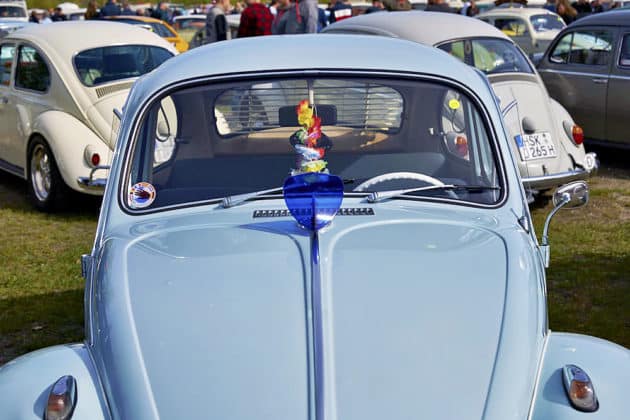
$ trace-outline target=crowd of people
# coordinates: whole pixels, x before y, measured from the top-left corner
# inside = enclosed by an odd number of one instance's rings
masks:
[[[230,32],[225,15],[233,13],[241,13],[238,37],[280,34],[315,33],[331,23],[353,16],[353,7],[349,0],[331,0],[326,11],[318,6],[318,0],[273,0],[268,4],[264,4],[259,0],[245,0],[244,4],[239,1],[234,4],[229,0],[214,0],[213,4],[194,9],[194,14],[206,14],[206,31],[204,43],[230,39]],[[171,23],[181,12],[176,9],[170,9],[167,3],[161,2],[154,8],[145,9],[139,8],[132,8],[128,0],[123,0],[121,4],[114,0],[108,0],[100,8],[96,0],[89,0],[84,19],[98,19],[109,16],[130,15],[149,16]],[[567,24],[588,14],[601,12],[618,6],[619,2],[608,2],[604,3],[600,0],[548,0],[543,7],[557,13]],[[456,13],[473,16],[480,12],[475,0],[467,0],[462,8],[458,10],[451,8],[446,0],[428,0],[425,11]],[[363,13],[372,13],[382,11],[392,11],[411,10],[410,0],[372,0],[372,6],[366,9]],[[44,23],[68,20],[60,7],[46,11],[32,11],[30,18],[31,22]]]

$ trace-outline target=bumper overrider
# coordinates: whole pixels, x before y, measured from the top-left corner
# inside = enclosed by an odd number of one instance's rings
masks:
[[[106,171],[110,169],[110,165],[100,165],[92,168],[88,177],[78,177],[77,182],[79,186],[90,189],[104,189],[107,182],[107,178],[96,178],[95,175],[97,171],[101,170]]]
[[[595,153],[587,153],[585,156],[584,161],[582,165],[577,165],[573,170],[569,171],[552,174],[548,174],[539,176],[527,177],[522,178],[523,185],[526,189],[541,190],[546,190],[577,180],[584,180],[595,174],[599,167],[599,161]]]

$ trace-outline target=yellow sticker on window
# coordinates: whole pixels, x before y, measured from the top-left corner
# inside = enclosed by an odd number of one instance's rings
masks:
[[[459,109],[460,105],[460,102],[456,99],[451,99],[450,101],[449,99],[448,105],[450,109],[455,110]]]

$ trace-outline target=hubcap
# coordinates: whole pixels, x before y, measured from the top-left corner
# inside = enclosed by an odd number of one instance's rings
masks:
[[[36,145],[32,153],[31,158],[30,173],[31,171],[31,181],[34,192],[38,200],[45,201],[49,196],[51,188],[51,178],[50,157],[43,145]]]

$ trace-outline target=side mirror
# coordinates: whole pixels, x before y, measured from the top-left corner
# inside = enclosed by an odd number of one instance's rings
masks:
[[[554,192],[552,200],[555,208],[549,214],[545,222],[542,237],[541,250],[546,268],[549,266],[550,251],[549,247],[548,234],[549,225],[552,218],[561,208],[574,209],[586,205],[589,197],[589,189],[587,183],[583,181],[577,181],[561,186]]]

